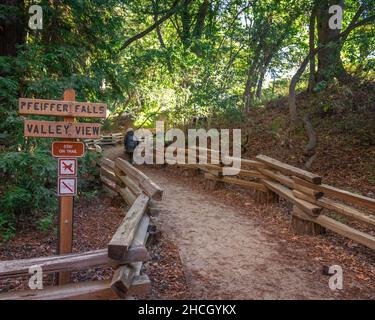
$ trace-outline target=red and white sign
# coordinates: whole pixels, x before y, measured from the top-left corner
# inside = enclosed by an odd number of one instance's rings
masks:
[[[61,196],[75,196],[77,193],[77,178],[75,177],[59,177],[58,180],[58,195]]]
[[[77,160],[75,159],[58,159],[58,175],[61,176],[76,176],[77,174]]]
[[[66,157],[70,158],[75,157],[83,157],[84,155],[84,145],[82,142],[60,141],[56,141],[52,143],[52,156],[55,157],[59,158]]]

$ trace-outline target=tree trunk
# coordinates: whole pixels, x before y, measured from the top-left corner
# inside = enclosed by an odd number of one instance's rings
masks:
[[[308,143],[305,147],[304,153],[305,159],[305,168],[309,170],[311,166],[316,157],[316,150],[317,142],[318,142],[316,133],[314,128],[311,122],[311,116],[307,113],[303,118],[304,125],[306,134],[307,134],[308,138]]]
[[[247,78],[243,96],[244,108],[244,110],[248,110],[252,104],[254,95],[253,88],[256,86],[258,79],[256,70],[260,67],[258,67],[259,62],[258,61],[260,52],[261,47],[261,43],[258,43],[255,53],[251,60],[249,59],[249,64],[247,74]]]
[[[247,80],[246,83],[243,97],[244,105],[244,109],[247,110],[252,106],[254,98],[254,87],[256,86],[258,79],[257,79],[255,71],[256,67],[254,62],[248,70]]]
[[[198,11],[196,18],[196,22],[192,33],[192,37],[194,41],[202,39],[201,38],[204,30],[206,17],[207,17],[208,11],[210,5],[210,1],[208,0],[204,0],[201,4]],[[192,52],[193,52],[198,56],[202,56],[203,53],[199,45],[195,42],[194,47],[193,45]]]
[[[315,30],[316,10],[316,6],[314,6],[310,17],[309,32],[309,49],[311,53],[314,49],[315,47]],[[315,56],[310,57],[310,70],[308,86],[308,92],[312,92],[315,86],[316,82],[316,73]]]
[[[200,39],[202,35],[204,29],[206,16],[207,16],[209,7],[210,5],[210,1],[208,0],[204,0],[201,4],[198,11],[197,16],[197,17],[193,32],[193,37],[196,39]]]
[[[1,0],[1,5],[12,7],[17,10],[17,14],[10,16],[0,20],[0,56],[16,56],[17,52],[17,45],[25,44],[25,25],[23,20],[23,16],[24,0]]]
[[[259,78],[257,84],[256,96],[259,100],[261,98],[262,90],[263,83],[265,75],[270,64],[273,56],[272,52],[271,54],[266,55],[265,59],[261,68],[260,67],[260,71]],[[279,45],[275,46],[278,47],[278,46]]]
[[[157,35],[160,45],[162,49],[166,49],[166,47],[160,28],[160,26],[158,25],[155,30],[156,30]],[[154,16],[154,22],[156,23],[159,19],[159,18],[157,13],[159,9],[159,0],[157,0],[153,2]],[[172,73],[172,66],[169,57],[167,59],[167,67],[170,74]]]
[[[261,98],[263,82],[264,80],[265,74],[267,70],[268,64],[268,62],[266,66],[265,64],[261,69],[259,77],[257,84],[256,94],[256,98],[260,99]]]
[[[259,80],[258,81],[256,93],[256,98],[260,99],[262,94],[262,89],[264,77],[264,73],[263,72],[260,76]]]
[[[298,118],[297,110],[296,105],[296,91],[295,93],[296,86],[300,79],[310,60],[311,56],[315,56],[315,52],[310,52],[308,56],[306,57],[297,71],[292,78],[290,83],[289,90],[289,99],[288,99],[291,128],[294,128],[297,122]]]
[[[346,83],[350,81],[350,77],[345,70],[340,56],[341,50],[341,42],[338,38],[333,44],[323,48],[318,53],[318,60],[317,81],[319,82],[324,81],[331,82],[335,77],[342,83]],[[340,33],[341,29],[331,29],[329,26],[329,20],[331,16],[328,11],[331,5],[340,5],[343,9],[344,5],[344,0],[319,0],[317,8],[317,25],[319,44],[324,45],[336,38]]]
[[[185,0],[182,2],[182,6],[180,12],[181,19],[182,25],[182,31],[181,35],[182,39],[181,39],[184,46],[186,48],[190,47],[191,42],[190,37],[191,17],[189,11],[189,3],[190,1]]]

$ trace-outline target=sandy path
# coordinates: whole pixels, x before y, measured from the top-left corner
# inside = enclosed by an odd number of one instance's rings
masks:
[[[163,199],[159,205],[160,211],[160,224],[162,229],[169,234],[179,248],[188,282],[191,290],[192,298],[198,298],[213,299],[217,298],[256,299],[297,299],[328,298],[330,294],[329,289],[314,280],[310,270],[301,270],[303,258],[303,252],[292,252],[286,248],[285,244],[279,243],[272,239],[270,235],[264,234],[254,222],[237,210],[229,206],[221,204],[214,199],[181,183],[177,180],[164,177],[156,170],[148,169],[144,171],[155,181],[164,188]]]
[[[215,299],[219,298],[236,299],[316,299],[333,298],[332,294],[327,285],[315,280],[304,258],[304,251],[291,251],[286,244],[274,239],[248,217],[232,207],[220,203],[210,195],[203,194],[180,181],[164,175],[162,170],[146,168],[141,169],[164,189],[162,202],[157,203],[160,210],[160,228],[169,235],[179,248],[192,298],[201,299]],[[116,151],[112,149],[108,155],[112,157]]]

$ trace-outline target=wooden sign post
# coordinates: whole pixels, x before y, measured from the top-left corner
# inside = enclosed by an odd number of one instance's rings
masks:
[[[72,252],[73,239],[73,227],[74,205],[74,196],[59,196],[59,217],[58,221],[59,225],[58,238],[58,254],[64,254]],[[69,283],[71,280],[71,272],[60,272],[58,276],[58,284],[60,285]],[[75,101],[75,92],[72,88],[64,91],[64,101]],[[64,122],[74,122],[76,118],[69,116],[64,117]],[[74,139],[71,139],[67,141],[74,141]]]
[[[64,101],[21,98],[19,100],[19,114],[30,115],[61,116],[64,121],[58,122],[55,121],[25,120],[24,125],[24,137],[31,137],[62,138],[65,140],[52,143],[52,156],[64,159],[64,161],[59,161],[59,165],[64,165],[63,169],[59,168],[58,187],[59,202],[58,237],[58,254],[72,253],[73,236],[74,196],[77,191],[77,176],[76,178],[77,163],[76,158],[84,156],[84,145],[80,142],[76,142],[77,138],[89,138],[93,139],[100,138],[100,129],[101,125],[97,123],[77,123],[75,117],[99,118],[105,118],[107,110],[106,104],[100,103],[76,102],[75,92],[72,88],[64,91]],[[70,272],[60,272],[58,275],[58,285],[70,283],[71,277]],[[74,167],[74,174],[71,173],[72,169]]]

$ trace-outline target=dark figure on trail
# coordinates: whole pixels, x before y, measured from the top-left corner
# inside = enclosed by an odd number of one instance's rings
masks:
[[[133,128],[128,128],[126,131],[126,133],[124,139],[124,143],[125,151],[128,157],[128,161],[132,163],[134,162],[133,159],[133,154],[134,150],[138,144],[138,140],[137,142],[136,137],[134,134],[134,132]]]

